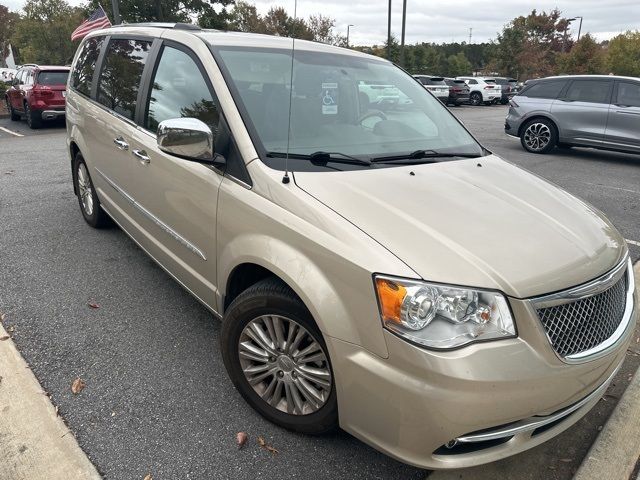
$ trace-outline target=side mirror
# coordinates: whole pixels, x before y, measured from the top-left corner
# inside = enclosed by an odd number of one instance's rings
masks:
[[[214,136],[210,128],[203,122],[194,118],[176,118],[163,121],[159,124],[157,131],[157,145],[161,151],[189,160],[212,164],[221,162],[222,157],[216,155],[214,151]]]

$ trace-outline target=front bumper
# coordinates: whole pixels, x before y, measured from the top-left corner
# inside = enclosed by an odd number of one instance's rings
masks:
[[[579,364],[566,364],[555,355],[529,302],[511,299],[511,303],[519,329],[519,338],[477,344],[449,352],[428,351],[411,345],[385,330],[389,356],[383,359],[355,345],[329,338],[328,344],[336,378],[341,427],[374,447],[399,460],[419,467],[433,469],[461,468],[491,462],[531,448],[553,437],[573,424],[594,406],[625,358],[627,345],[634,330],[638,312],[636,308],[625,332],[614,349],[605,356]],[[503,435],[505,429],[527,426],[511,434]],[[483,439],[477,436],[488,433],[499,434],[495,438]],[[634,305],[638,304],[637,292]],[[550,419],[544,424],[536,423]]]

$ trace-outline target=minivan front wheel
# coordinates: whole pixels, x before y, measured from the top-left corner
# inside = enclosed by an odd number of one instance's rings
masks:
[[[235,386],[247,402],[265,418],[287,429],[309,434],[321,434],[335,429],[338,424],[337,401],[335,383],[327,348],[322,335],[305,305],[289,287],[275,278],[267,278],[254,285],[241,294],[232,302],[224,316],[221,339],[222,356],[227,370]]]
[[[523,129],[520,137],[522,146],[528,151],[532,153],[546,153],[553,149],[557,142],[558,136],[556,128],[551,122],[545,119],[533,119],[526,124]]]
[[[73,180],[83,218],[91,226],[95,228],[104,228],[109,226],[113,223],[110,218],[100,207],[100,202],[98,198],[85,162],[81,154],[77,153],[74,160]]]

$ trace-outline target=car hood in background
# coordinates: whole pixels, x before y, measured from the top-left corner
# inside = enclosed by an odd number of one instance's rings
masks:
[[[524,298],[557,291],[586,282],[606,272],[623,259],[626,249],[624,239],[601,213],[561,189],[526,171],[492,156],[480,158],[420,165],[339,172],[295,172],[295,181],[298,186],[358,227],[393,253],[425,280],[468,286],[497,289],[515,297]]]

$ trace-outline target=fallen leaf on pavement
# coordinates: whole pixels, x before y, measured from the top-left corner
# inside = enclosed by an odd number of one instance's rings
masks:
[[[5,313],[1,313],[0,316],[0,322],[4,321],[6,317],[6,314]]]
[[[8,326],[7,330],[9,333],[13,333],[15,329],[15,327],[13,325],[9,327]]]
[[[99,304],[98,304],[94,302],[90,302],[89,301],[88,306],[93,309],[97,309],[100,308]]]
[[[258,443],[260,447],[266,450],[275,455],[275,454],[279,453],[279,451],[273,447],[267,444],[263,437],[259,436],[258,439]]]
[[[560,459],[560,461],[565,463],[569,463],[573,461],[573,459],[569,458],[564,458]]]
[[[4,341],[9,339],[11,337],[7,335],[5,335],[0,337],[0,341]]]
[[[238,447],[238,449],[240,449],[246,444],[248,437],[248,435],[244,432],[238,432],[236,435],[236,440]]]
[[[72,384],[71,389],[74,394],[78,394],[84,389],[86,385],[85,381],[79,377],[74,380]]]
[[[144,478],[143,480],[153,480],[153,478],[151,474],[147,474]]]
[[[15,171],[14,170],[10,170],[5,172],[4,171],[5,175],[11,175],[15,173]]]

